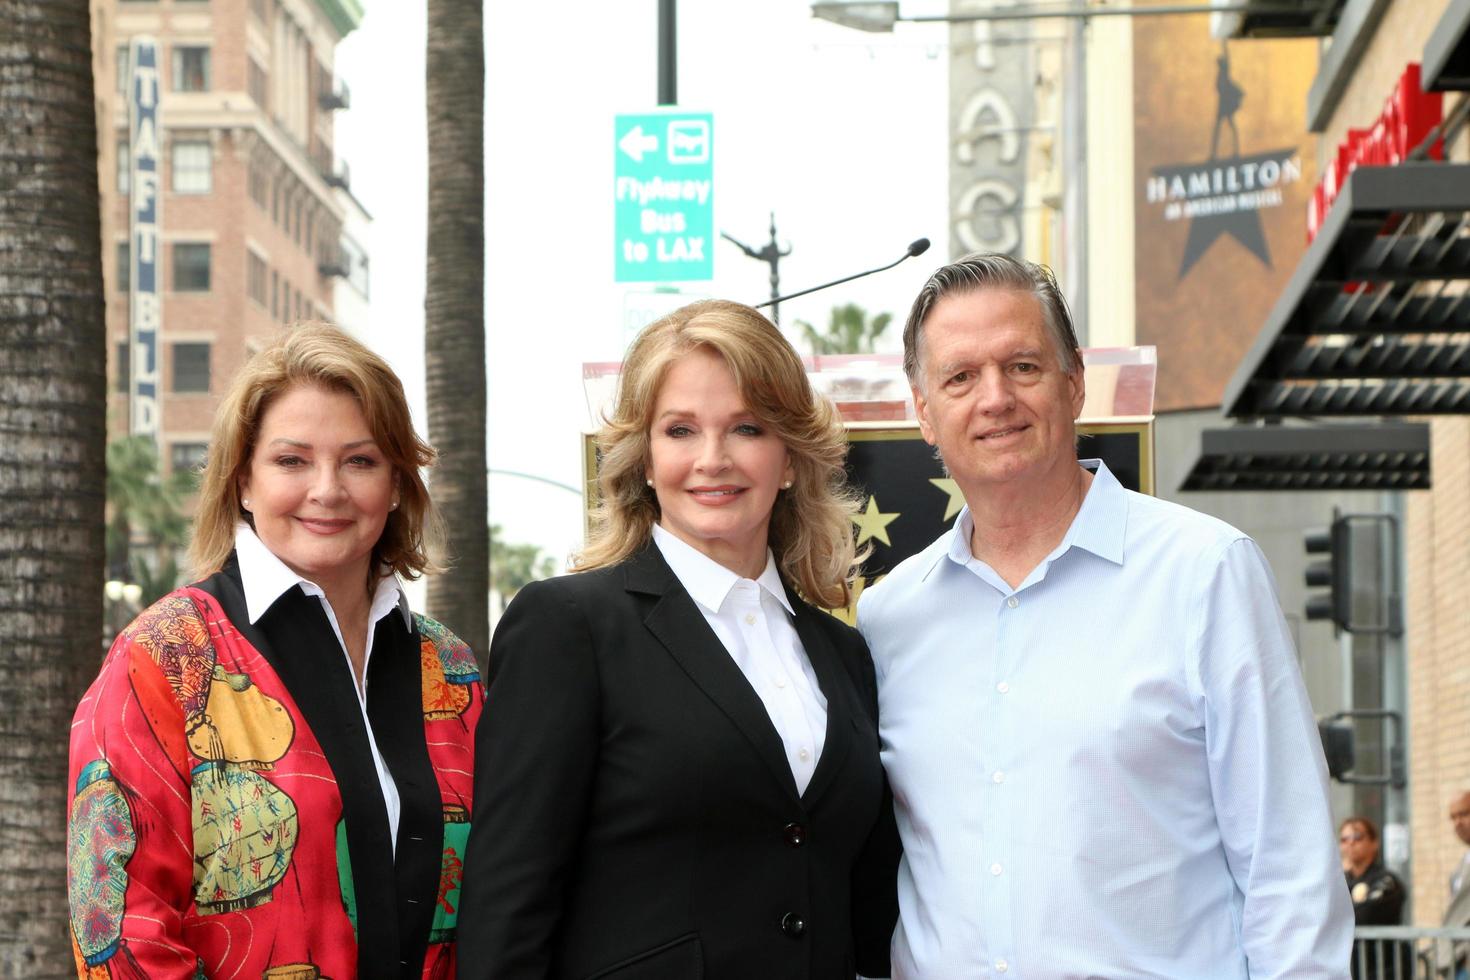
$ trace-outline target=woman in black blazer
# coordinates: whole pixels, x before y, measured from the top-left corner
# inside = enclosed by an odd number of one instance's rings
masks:
[[[846,607],[855,566],[850,496],[843,489],[846,440],[831,404],[813,394],[797,354],[769,321],[747,306],[712,300],[687,306],[646,328],[625,359],[615,412],[599,435],[601,500],[592,534],[573,574],[524,587],[505,613],[490,648],[488,704],[477,733],[475,803],[459,913],[459,977],[501,980],[850,980],[855,973],[887,977],[897,848],[876,733],[876,690],[870,657],[859,633],[813,606]]]

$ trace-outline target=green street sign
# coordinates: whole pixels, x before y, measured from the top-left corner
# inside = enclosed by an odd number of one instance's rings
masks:
[[[677,282],[713,279],[713,137],[712,114],[675,111],[615,116],[615,282]]]

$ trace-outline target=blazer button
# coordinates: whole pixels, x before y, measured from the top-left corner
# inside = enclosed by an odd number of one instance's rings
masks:
[[[794,821],[785,825],[783,829],[783,836],[786,843],[793,848],[799,848],[805,843],[806,837],[806,831],[803,825]]]
[[[806,922],[796,913],[788,912],[782,917],[780,925],[784,934],[793,939],[799,939],[806,930]]]

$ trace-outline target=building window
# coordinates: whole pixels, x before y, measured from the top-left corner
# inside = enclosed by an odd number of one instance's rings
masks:
[[[173,90],[180,92],[202,92],[209,91],[211,87],[211,77],[210,48],[201,46],[174,46],[173,51]]]
[[[118,284],[118,291],[127,293],[130,288],[131,263],[130,258],[130,242],[126,240],[117,243],[116,254],[117,261],[116,266],[116,280]]]
[[[267,74],[256,62],[253,58],[247,58],[247,91],[252,100],[259,106],[263,108],[267,106]]]
[[[207,342],[177,342],[172,345],[172,360],[173,366],[172,393],[207,393],[210,388],[210,353],[211,345]]]
[[[172,145],[172,190],[177,193],[202,194],[209,193],[212,188],[212,149],[209,141],[175,140]]]
[[[123,394],[128,393],[130,382],[130,363],[129,344],[125,341],[116,344],[115,378],[115,392]]]
[[[192,292],[209,291],[211,287],[210,279],[211,247],[209,243],[174,243],[173,248],[173,289],[177,292]]]
[[[270,274],[270,314],[273,319],[279,319],[279,277],[276,271],[272,270]]]
[[[280,217],[280,202],[282,190],[281,188],[282,180],[278,176],[271,184],[270,210],[272,223],[279,225]]]
[[[125,195],[130,193],[130,145],[127,139],[119,139],[116,144],[117,151],[116,174],[117,192]]]
[[[126,44],[116,46],[116,67],[117,71],[116,84],[117,93],[124,96],[128,96],[127,86],[130,70],[130,47]]]
[[[301,244],[303,210],[301,201],[298,199],[294,206],[292,235],[297,245]]]
[[[344,234],[341,239],[339,255],[346,270],[346,280],[365,300],[369,295],[369,258],[358,243]]]
[[[253,159],[249,166],[248,181],[248,192],[252,201],[263,210],[268,209],[269,185],[269,179],[261,162]]]
[[[208,447],[207,443],[189,442],[175,442],[170,445],[170,454],[171,472],[176,473],[193,473],[197,474],[202,471]]]
[[[247,294],[250,299],[262,307],[266,305],[266,290],[267,268],[265,260],[252,251],[247,250]]]

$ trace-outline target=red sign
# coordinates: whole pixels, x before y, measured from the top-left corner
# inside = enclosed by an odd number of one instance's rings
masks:
[[[1349,129],[1347,136],[1339,145],[1336,157],[1326,165],[1308,206],[1308,242],[1316,236],[1349,174],[1359,166],[1399,165],[1416,148],[1443,119],[1442,92],[1425,93],[1421,88],[1419,63],[1409,63],[1376,122],[1368,129]],[[1437,137],[1429,151],[1430,159],[1443,160],[1443,139]]]

